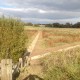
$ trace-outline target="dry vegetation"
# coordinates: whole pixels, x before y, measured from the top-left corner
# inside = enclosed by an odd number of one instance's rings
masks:
[[[43,40],[44,46],[49,47],[53,47],[62,45],[67,44],[76,43],[80,42],[80,29],[66,29],[60,28],[62,29],[57,28],[59,29],[54,28],[51,30],[43,30],[43,34],[42,32],[43,36]]]
[[[73,49],[67,51],[57,52],[54,53],[54,52],[49,56],[48,56],[41,60],[42,61],[43,73],[44,80],[80,80],[80,47]],[[46,30],[44,29],[42,34],[43,36],[43,41],[46,48],[54,47],[63,45],[68,44],[72,44],[76,43],[79,44],[80,42],[80,29],[69,29],[71,28],[66,29],[62,29],[56,28],[58,29],[53,28],[52,30]]]
[[[45,59],[39,59],[41,60],[41,64],[43,71],[44,72],[40,72],[41,75],[42,78],[43,76],[43,80],[80,80],[80,48],[74,48],[76,49],[67,50],[69,51],[55,52],[54,54],[54,52],[49,56],[43,58]],[[60,28],[62,29],[58,28],[40,28],[38,29],[42,30],[42,35],[43,39],[42,39],[45,46],[45,48],[47,48],[59,46],[67,44],[70,44],[77,43],[77,45],[80,41],[80,29],[72,29],[68,28],[66,29]],[[30,28],[27,29],[29,30],[25,30],[25,34],[28,34],[28,38],[31,40],[32,40],[31,38],[36,35],[38,28],[34,29]],[[36,74],[39,76],[40,76],[40,75]],[[36,72],[36,69],[35,70]]]
[[[22,57],[22,56],[26,50],[25,43],[27,40],[26,41],[27,38],[24,33],[24,25],[22,24],[24,24],[21,20],[12,18],[5,18],[4,16],[0,18],[0,61],[2,59],[9,58],[13,59],[13,62],[17,62],[20,57]]]
[[[35,36],[38,31],[38,30],[42,30],[42,37],[43,43],[46,49],[47,48],[54,47],[63,45],[68,44],[79,43],[80,41],[80,29],[74,29],[66,28],[68,29],[64,28],[66,29],[60,28],[34,28],[34,30],[32,26],[32,28],[29,28],[29,27],[25,29],[25,33],[24,35],[23,23],[20,22],[13,19],[2,19],[4,18],[0,19],[0,36],[1,34],[0,39],[1,37],[0,42],[0,59],[5,58],[6,58],[7,55],[7,58],[11,58],[15,61],[17,61],[20,56],[21,58],[21,56],[25,51],[25,44],[26,40],[25,37],[26,35],[29,42],[28,41],[28,46],[29,44],[33,40]],[[77,49],[74,49],[66,51],[60,52],[55,52],[54,54],[54,52],[49,56],[48,56],[41,60],[41,62],[43,69],[43,76],[44,80],[80,80],[80,48],[75,48]],[[11,54],[6,54],[9,53]]]
[[[44,80],[80,80],[80,46],[79,48],[68,50],[69,51],[56,52],[54,53],[53,51],[53,54],[44,58],[42,61],[44,75],[42,76],[44,76]]]

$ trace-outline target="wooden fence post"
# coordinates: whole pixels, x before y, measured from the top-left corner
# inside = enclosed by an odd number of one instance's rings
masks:
[[[1,80],[12,80],[12,59],[4,59],[2,60],[1,61]]]
[[[22,58],[19,58],[20,68],[24,67],[23,66],[23,62]]]
[[[30,64],[31,59],[32,58],[28,57],[27,62],[27,66],[31,65]]]
[[[25,66],[27,66],[28,56],[26,56],[25,62]]]

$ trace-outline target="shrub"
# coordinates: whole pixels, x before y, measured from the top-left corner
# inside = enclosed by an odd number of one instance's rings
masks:
[[[4,58],[12,58],[14,62],[17,62],[18,58],[21,57],[25,50],[25,44],[26,38],[24,34],[24,27],[22,22],[20,21],[22,20],[10,18],[1,17],[3,18],[0,18],[0,60]]]

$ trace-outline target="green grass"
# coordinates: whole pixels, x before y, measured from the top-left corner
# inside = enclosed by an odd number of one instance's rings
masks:
[[[44,80],[80,80],[80,47],[78,48],[73,49],[66,51],[52,53],[50,56],[48,56],[43,59],[42,58],[42,63],[44,76]]]

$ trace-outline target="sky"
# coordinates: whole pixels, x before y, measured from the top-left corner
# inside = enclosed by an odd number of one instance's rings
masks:
[[[48,23],[55,23],[53,22],[65,23],[69,22],[71,23],[75,23],[80,21],[80,0],[0,0],[0,15],[4,15],[3,14],[7,16],[16,17],[20,18],[24,21],[26,22],[39,23],[43,24]]]

